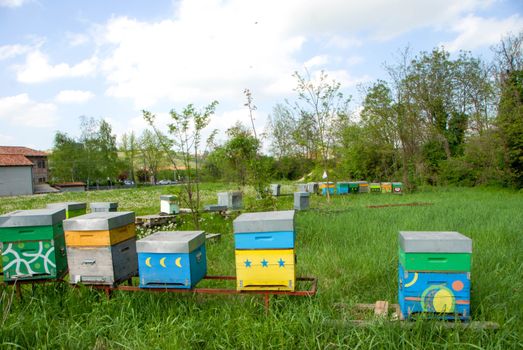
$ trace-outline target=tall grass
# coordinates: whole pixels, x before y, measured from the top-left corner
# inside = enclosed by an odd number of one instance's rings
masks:
[[[1,290],[0,305],[5,321],[0,330],[0,348],[41,348],[58,349],[94,348],[151,349],[213,348],[221,349],[258,348],[332,349],[337,348],[359,349],[376,348],[406,349],[461,348],[522,349],[523,319],[523,194],[502,190],[450,188],[440,188],[403,196],[385,195],[363,195],[334,197],[329,205],[322,197],[311,197],[312,210],[297,213],[296,224],[297,237],[298,275],[310,275],[319,277],[319,292],[314,298],[272,297],[270,314],[265,314],[262,301],[258,296],[232,296],[132,293],[118,292],[109,300],[100,292],[84,288],[75,289],[62,285],[40,285],[34,288],[25,287],[22,301],[15,298],[9,309],[5,307],[12,288]],[[396,324],[382,323],[363,329],[332,321],[351,319],[350,306],[356,303],[373,303],[377,300],[397,301],[397,234],[398,230],[455,230],[473,238],[472,297],[471,303],[473,319],[499,322],[500,328],[496,331],[482,330],[446,329],[436,322],[418,321],[408,330]],[[141,189],[3,199],[0,203],[0,213],[19,208],[43,207],[46,202],[68,200],[114,200],[120,202],[120,210],[134,210],[140,214],[156,213],[159,208],[158,195],[167,189]],[[209,274],[234,274],[234,249],[231,220],[217,215],[203,215],[201,226],[207,231],[223,233],[221,240],[208,245]],[[292,197],[281,197],[273,202],[256,201],[249,191],[245,201],[250,210],[266,208],[288,209],[292,208]],[[431,202],[430,206],[369,209],[366,205],[404,203],[409,202]],[[226,187],[215,185],[205,185],[204,203],[216,202],[215,191]],[[180,221],[175,225],[175,229],[191,229],[190,222]],[[206,281],[201,286],[224,286],[223,282]],[[284,186],[283,192],[292,192],[291,186]],[[226,282],[226,286],[234,287],[234,283]]]

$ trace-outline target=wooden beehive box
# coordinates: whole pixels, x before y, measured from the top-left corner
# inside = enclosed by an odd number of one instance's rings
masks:
[[[19,210],[0,216],[0,241],[2,256],[2,262],[5,281],[48,279],[60,278],[67,270],[67,261],[63,228],[63,221],[65,217],[65,209],[49,209]]]
[[[145,288],[192,288],[207,274],[207,265],[205,243],[206,238],[204,231],[162,231],[153,234],[138,241],[137,246],[140,281],[140,287]]]

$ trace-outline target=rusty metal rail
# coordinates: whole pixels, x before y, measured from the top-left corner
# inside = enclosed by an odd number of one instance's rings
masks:
[[[132,278],[126,280],[128,284],[110,285],[84,285],[85,287],[104,291],[107,297],[111,297],[112,292],[117,291],[135,292],[164,293],[218,294],[225,295],[263,295],[266,312],[268,312],[270,305],[270,297],[273,295],[278,295],[299,296],[303,297],[316,295],[317,291],[317,283],[318,281],[316,277],[297,277],[296,280],[300,282],[310,283],[310,288],[302,290],[289,291],[267,290],[258,290],[240,291],[230,288],[212,288],[208,287],[202,288],[185,289],[175,288],[141,288],[132,284]],[[21,299],[21,286],[25,284],[29,284],[33,286],[37,284],[66,282],[63,277],[59,279],[45,280],[20,280],[12,282],[4,282],[4,285],[11,285],[15,287],[17,296]],[[205,276],[204,279],[208,280],[231,281],[235,281],[237,276]],[[73,287],[78,287],[78,285],[70,285]]]

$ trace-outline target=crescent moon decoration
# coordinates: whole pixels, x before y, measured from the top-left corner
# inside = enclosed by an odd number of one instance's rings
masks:
[[[165,268],[166,268],[165,262],[166,258],[164,257],[165,258],[161,258],[160,261],[160,265]]]
[[[150,264],[151,257],[148,257],[145,261],[146,266],[151,267],[152,267],[151,262]]]
[[[181,257],[178,257],[175,261],[175,265],[180,268],[182,267],[181,262]]]
[[[416,283],[418,279],[418,274],[416,271],[414,274],[413,280],[410,282],[406,284],[405,285],[406,288],[410,287]]]

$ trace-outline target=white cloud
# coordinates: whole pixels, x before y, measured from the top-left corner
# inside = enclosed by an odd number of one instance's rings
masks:
[[[61,103],[83,103],[88,101],[94,97],[94,95],[91,91],[73,90],[62,90],[55,96],[55,101]]]
[[[2,60],[12,58],[26,53],[30,51],[31,47],[25,45],[16,44],[12,45],[8,45],[0,46],[0,60]]]
[[[363,45],[362,41],[356,38],[352,37],[347,37],[338,35],[334,35],[329,38],[329,39],[326,44],[327,47],[330,47],[342,49],[346,49],[350,47],[359,47]]]
[[[35,50],[27,54],[25,63],[22,65],[17,65],[15,69],[17,73],[17,81],[24,83],[38,83],[60,78],[77,77],[83,77],[91,75],[95,72],[97,65],[97,59],[94,57],[84,60],[72,66],[66,63],[61,63],[54,65],[50,64],[47,56],[39,50]]]
[[[83,45],[89,42],[90,39],[88,35],[81,33],[66,33],[66,38],[69,42],[69,46],[75,47]]]
[[[30,2],[27,0],[0,0],[0,7],[11,7],[9,8],[19,7],[23,5],[25,3]]]
[[[99,51],[107,53],[101,65],[107,83],[106,96],[131,99],[137,108],[146,108],[162,101],[183,104],[189,102],[206,103],[213,99],[224,100],[233,98],[246,87],[268,94],[280,94],[283,87],[288,87],[289,77],[294,70],[299,70],[305,65],[320,65],[330,63],[325,60],[325,52],[316,52],[317,58],[305,63],[297,60],[307,41],[325,41],[325,46],[346,49],[362,45],[361,34],[376,39],[384,40],[417,28],[446,28],[466,13],[489,5],[492,0],[444,0],[431,2],[415,0],[371,0],[363,2],[340,0],[308,1],[295,0],[281,1],[271,0],[252,2],[233,0],[225,2],[219,0],[197,1],[184,0],[179,3],[173,18],[155,22],[146,22],[124,17],[114,17],[97,31],[94,40],[103,48]]]
[[[277,8],[286,14],[288,19],[288,28],[291,33],[305,33],[311,35],[322,33],[329,34],[350,38],[359,33],[368,33],[372,37],[383,40],[389,39],[416,28],[433,27],[443,28],[464,14],[480,8],[488,7],[495,0],[464,0],[460,1],[450,0],[429,1],[409,0],[383,0],[349,1],[343,0],[303,1],[296,0],[292,1],[284,1],[285,5]]]
[[[326,55],[317,55],[306,61],[304,64],[305,67],[310,68],[317,66],[321,66],[319,67],[326,65],[329,61],[329,57]]]
[[[504,35],[510,32],[516,33],[522,30],[523,26],[523,18],[517,14],[504,19],[488,18],[484,18],[471,15],[465,17],[459,21],[453,26],[452,31],[459,33],[457,37],[453,41],[442,44],[450,51],[467,50],[471,50],[479,47],[492,45],[498,43]]]
[[[252,15],[249,4],[242,2],[236,2],[230,6],[220,7],[218,2],[201,7],[201,2],[184,2],[180,8],[179,19],[152,23],[147,23],[125,18],[115,18],[107,24],[105,35],[106,43],[114,47],[109,56],[103,63],[103,67],[109,87],[105,93],[110,96],[133,99],[136,108],[146,108],[163,99],[184,104],[188,102],[207,103],[213,99],[224,100],[235,96],[246,87],[258,90],[285,75],[289,75],[300,65],[292,57],[301,47],[305,39],[299,35],[293,36],[282,35],[282,23],[263,22],[264,13],[259,17]]]
[[[0,98],[0,119],[8,122],[14,125],[18,125],[26,127],[50,127],[54,125],[57,119],[55,114],[57,109],[55,105],[51,103],[42,103],[31,100],[26,92],[18,95],[5,97]]]

